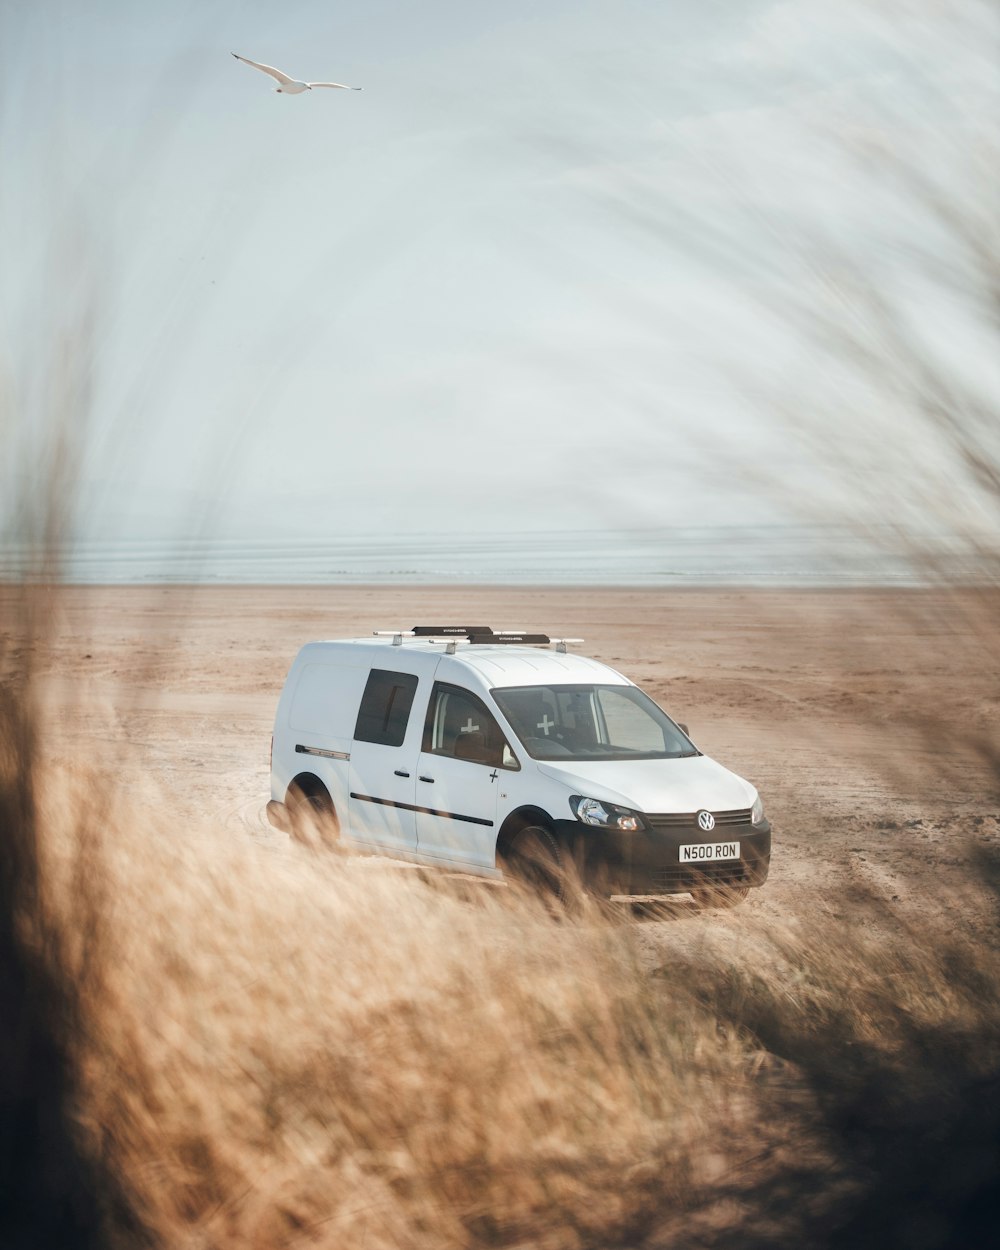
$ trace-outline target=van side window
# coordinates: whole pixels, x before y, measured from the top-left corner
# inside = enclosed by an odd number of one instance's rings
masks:
[[[520,766],[495,719],[481,700],[462,688],[437,681],[433,688],[424,730],[423,751],[517,771]]]
[[[418,682],[416,675],[372,668],[361,701],[354,736],[356,740],[397,747],[403,744],[410,711]]]

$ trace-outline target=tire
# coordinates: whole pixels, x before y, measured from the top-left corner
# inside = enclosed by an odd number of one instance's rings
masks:
[[[736,907],[749,896],[750,886],[729,886],[719,885],[698,888],[691,891],[692,898],[699,909],[730,909]]]
[[[518,831],[501,857],[501,866],[505,877],[547,903],[564,905],[568,897],[565,859],[556,840],[548,829],[541,825],[529,825]]]
[[[286,795],[286,806],[289,812],[290,834],[294,841],[312,847],[335,848],[339,842],[339,823],[331,797],[321,784],[304,788],[293,782]]]

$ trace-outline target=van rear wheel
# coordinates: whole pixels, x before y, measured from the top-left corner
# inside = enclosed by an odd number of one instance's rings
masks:
[[[296,841],[315,848],[321,847],[334,848],[339,841],[339,823],[332,799],[321,783],[315,784],[293,782],[286,797],[286,806],[288,810],[291,836]]]

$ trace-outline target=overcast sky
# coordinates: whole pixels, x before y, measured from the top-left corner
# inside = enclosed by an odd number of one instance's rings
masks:
[[[921,232],[899,201],[874,201],[850,151],[830,153],[829,131],[874,133],[903,117],[927,151],[956,150],[998,102],[994,47],[943,46],[907,5],[708,0],[504,0],[360,0],[160,5],[130,0],[5,5],[0,23],[0,317],[8,467],[29,465],[32,439],[61,402],[53,380],[70,373],[74,424],[86,431],[79,532],[92,537],[166,537],[207,524],[223,535],[296,538],[420,530],[525,531],[786,519],[791,514],[781,481],[838,500],[818,463],[771,412],[770,394],[809,395],[809,363],[786,317],[769,318],[756,298],[763,284],[797,280],[784,232],[817,227],[876,257]],[[271,80],[232,59],[232,50],[300,77],[358,84],[364,91],[276,95]],[[85,357],[89,392],[80,399],[80,363],[66,365],[66,351]],[[990,371],[971,328],[970,369]]]

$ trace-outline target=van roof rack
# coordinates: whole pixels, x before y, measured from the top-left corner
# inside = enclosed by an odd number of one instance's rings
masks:
[[[566,653],[568,643],[583,643],[583,638],[551,638],[546,634],[510,629],[495,630],[487,626],[413,626],[410,630],[373,630],[373,637],[392,637],[394,645],[402,645],[403,638],[420,638],[427,641],[444,640],[449,642],[448,653],[454,653],[456,641],[463,641],[470,644],[555,646],[561,652]]]

